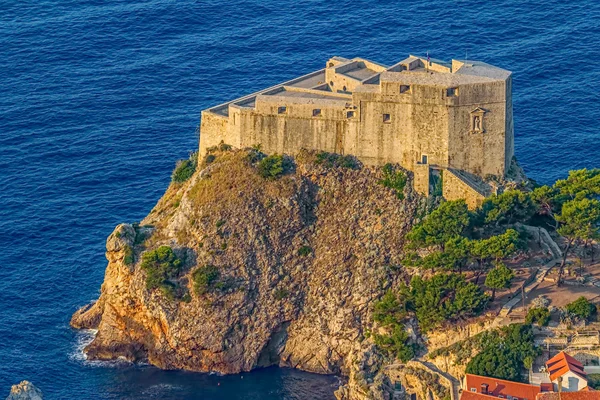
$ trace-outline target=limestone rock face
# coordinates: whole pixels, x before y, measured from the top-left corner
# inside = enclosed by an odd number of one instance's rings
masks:
[[[10,393],[6,400],[43,400],[43,395],[40,389],[39,389],[30,382],[28,381],[23,381],[18,384],[12,386]]]
[[[98,329],[97,336],[85,350],[90,359],[113,359],[121,357],[133,361],[147,361],[161,368],[235,373],[269,365],[287,366],[319,373],[349,373],[352,354],[362,354],[365,329],[370,327],[373,301],[403,276],[395,270],[402,258],[403,237],[426,206],[423,200],[412,192],[410,179],[404,190],[405,200],[399,200],[396,192],[377,183],[383,177],[381,168],[360,167],[356,169],[332,167],[316,163],[314,154],[305,153],[296,158],[293,171],[273,180],[261,178],[251,161],[252,151],[238,150],[216,153],[216,159],[183,184],[172,184],[158,204],[139,226],[120,224],[107,240],[107,267],[100,299],[73,314],[72,327]],[[190,294],[189,301],[169,300],[158,290],[147,290],[146,273],[140,266],[141,253],[169,244],[186,265],[174,284]],[[213,265],[219,270],[218,284],[206,293],[196,293],[191,275],[198,267]]]

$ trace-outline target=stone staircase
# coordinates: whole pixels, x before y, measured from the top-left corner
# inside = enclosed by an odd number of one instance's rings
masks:
[[[472,174],[457,169],[451,168],[446,168],[447,172],[448,171],[458,178],[475,191],[485,197],[487,197],[493,194],[492,188],[480,178]]]

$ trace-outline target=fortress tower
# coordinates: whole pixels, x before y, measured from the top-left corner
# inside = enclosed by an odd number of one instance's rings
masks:
[[[259,144],[264,152],[295,154],[303,148],[353,155],[369,166],[397,162],[414,173],[416,190],[428,196],[431,180],[443,170],[443,195],[448,199],[465,198],[470,206],[474,207],[493,191],[484,181],[491,177],[504,178],[510,166],[514,151],[511,73],[483,62],[454,60],[450,63],[411,55],[395,65],[385,66],[362,58],[349,59],[334,57],[328,60],[325,68],[224,104],[203,111],[201,119],[200,154],[204,154],[207,148],[223,142],[239,148]]]

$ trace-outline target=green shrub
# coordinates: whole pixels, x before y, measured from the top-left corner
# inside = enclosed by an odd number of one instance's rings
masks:
[[[312,248],[308,246],[302,246],[298,251],[298,255],[301,256],[307,256],[311,254],[312,252]]]
[[[323,165],[328,168],[338,167],[350,169],[354,169],[358,168],[358,164],[355,158],[349,155],[342,155],[334,153],[324,152],[324,151],[316,154],[315,164],[319,165]]]
[[[466,372],[473,374],[514,381],[523,381],[521,374],[522,367],[526,358],[534,359],[541,352],[534,344],[534,337],[531,325],[514,324],[501,328],[498,336],[494,338],[488,335],[488,340],[484,345],[482,351],[477,354],[467,365]]]
[[[131,246],[126,246],[124,252],[124,263],[129,266],[133,264],[134,262],[134,254],[133,250]]]
[[[545,307],[539,307],[535,308],[531,308],[528,312],[525,321],[528,324],[536,324],[540,326],[545,326],[549,324],[550,318],[550,311]]]
[[[204,159],[203,164],[206,166],[210,164],[216,160],[216,156],[213,154],[207,154]]]
[[[373,334],[374,341],[376,346],[390,357],[394,357],[404,362],[406,362],[413,358],[415,354],[414,347],[408,343],[408,334],[402,325],[397,324],[393,324],[390,329],[390,333],[382,335],[378,334]]]
[[[585,297],[581,296],[576,300],[574,302],[570,303],[566,306],[566,310],[571,313],[584,320],[589,320],[595,315],[597,310],[594,304],[590,303]]]
[[[171,280],[177,278],[183,266],[183,262],[178,258],[169,246],[162,246],[157,249],[143,253],[141,267],[146,273],[146,286],[148,290],[158,289],[169,298],[172,299],[176,297],[177,287]]]
[[[275,299],[277,300],[281,300],[288,297],[289,293],[289,291],[288,290],[284,288],[279,288],[281,289],[277,289],[275,293]]]
[[[199,295],[207,293],[217,285],[220,274],[218,268],[212,265],[206,265],[199,268],[193,272],[192,277],[195,292]]]
[[[405,300],[407,309],[415,312],[421,330],[425,332],[434,328],[446,321],[455,321],[479,315],[484,309],[490,298],[476,285],[466,281],[464,276],[460,274],[438,274],[429,279],[424,279],[417,275],[411,280],[410,287],[402,287],[400,295]]]
[[[182,160],[178,161],[174,170],[172,174],[172,182],[182,183],[188,180],[192,176],[195,171],[197,166],[198,156],[198,152],[192,152],[188,160]]]
[[[589,374],[587,375],[588,381],[588,386],[596,390],[600,390],[600,374]]]
[[[275,179],[284,174],[284,161],[283,156],[275,154],[266,157],[261,160],[258,164],[258,172],[260,176],[266,179]]]
[[[382,169],[383,173],[383,177],[378,183],[386,187],[394,190],[398,199],[403,200],[404,198],[404,194],[403,192],[407,182],[407,178],[406,174],[402,171],[394,171],[394,167],[388,163]]]

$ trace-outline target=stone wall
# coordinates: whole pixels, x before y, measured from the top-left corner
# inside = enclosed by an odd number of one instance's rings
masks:
[[[450,170],[444,170],[443,177],[443,197],[447,200],[465,199],[469,209],[474,209],[483,203],[485,196],[470,186],[458,176]]]
[[[293,86],[292,81],[257,93],[202,113],[200,153],[222,141],[237,147],[260,145],[263,152],[297,154],[302,148],[354,155],[366,165],[381,165],[387,163],[397,163],[414,172],[420,162],[440,168],[453,168],[484,178],[490,175],[503,177],[507,172],[514,153],[514,140],[512,114],[512,82],[509,74],[502,77],[458,79],[449,79],[450,68],[441,65],[421,73],[405,73],[388,70],[383,66],[365,61],[342,62],[332,58],[313,88]],[[444,174],[444,196],[448,199],[465,198],[472,209],[484,198],[456,176]],[[382,74],[364,81],[349,75],[358,65]],[[422,185],[423,193],[429,190],[427,185]],[[314,89],[323,86],[324,90]]]

